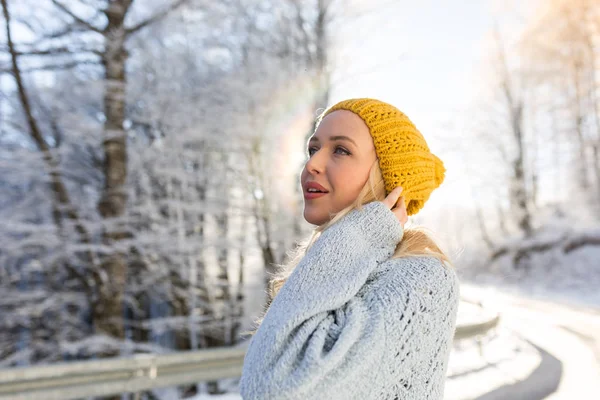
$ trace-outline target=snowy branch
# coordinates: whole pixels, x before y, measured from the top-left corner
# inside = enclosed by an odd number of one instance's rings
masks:
[[[166,8],[143,21],[131,27],[126,29],[126,34],[130,35],[162,19],[172,12],[174,11],[190,0],[176,0]]]
[[[60,2],[57,0],[52,0],[52,3],[58,8],[68,15],[80,25],[85,27],[90,30],[102,34],[103,32],[101,29],[96,27],[87,21],[86,21],[82,19],[76,15]]]

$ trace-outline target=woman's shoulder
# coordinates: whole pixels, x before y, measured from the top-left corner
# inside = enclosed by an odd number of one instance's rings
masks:
[[[436,297],[443,296],[448,300],[458,300],[460,283],[454,267],[434,256],[422,255],[424,256],[414,256],[395,258],[391,258],[380,265],[379,272],[377,280],[386,287],[392,290],[396,289],[416,295],[422,294],[428,297],[432,296]]]

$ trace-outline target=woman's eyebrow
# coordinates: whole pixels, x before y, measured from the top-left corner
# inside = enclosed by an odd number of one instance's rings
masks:
[[[330,139],[330,141],[343,140],[349,141],[358,147],[355,141],[349,137],[342,135],[338,135],[336,136],[332,136],[328,139]],[[319,142],[319,140],[318,138],[313,136],[313,137],[310,138],[309,143],[312,142]]]

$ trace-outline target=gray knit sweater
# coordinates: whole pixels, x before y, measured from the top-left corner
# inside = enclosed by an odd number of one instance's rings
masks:
[[[429,256],[389,259],[403,234],[402,227],[394,213],[381,202],[371,202],[360,210],[354,210],[321,234],[297,266],[272,302],[258,330],[251,340],[245,357],[240,386],[242,398],[248,400],[305,400],[309,399],[346,400],[442,399],[447,364],[454,333],[458,303],[459,283],[455,273],[436,259]]]

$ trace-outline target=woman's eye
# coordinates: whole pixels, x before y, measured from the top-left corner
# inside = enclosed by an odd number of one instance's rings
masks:
[[[351,153],[342,147],[337,147],[335,151],[338,152],[338,150],[342,151],[342,154],[348,155],[352,154]]]
[[[339,154],[347,155],[351,155],[351,153],[347,150],[342,147],[337,146],[334,152],[334,153]],[[309,156],[312,156],[318,149],[314,147],[309,147],[311,148],[308,148],[307,152]]]

